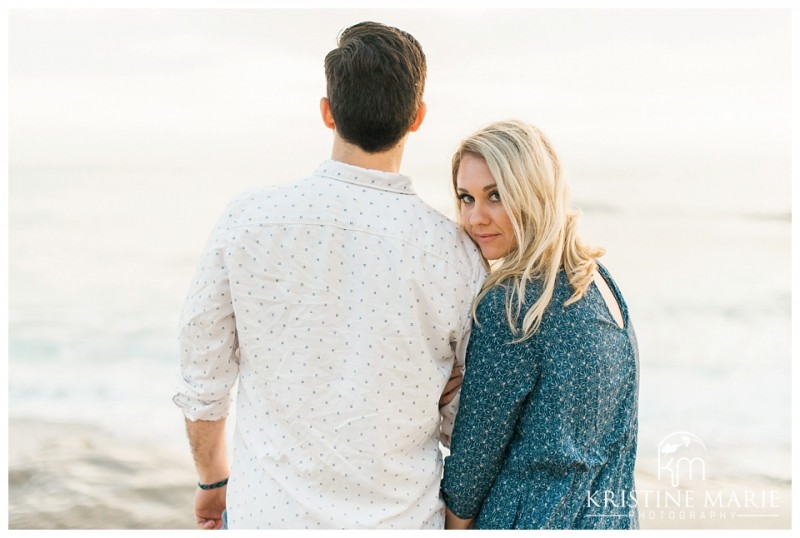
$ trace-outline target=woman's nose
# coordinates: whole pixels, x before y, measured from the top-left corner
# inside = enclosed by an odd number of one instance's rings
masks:
[[[473,209],[470,213],[470,224],[474,226],[475,225],[480,225],[487,224],[489,221],[488,212],[483,204],[475,203]]]

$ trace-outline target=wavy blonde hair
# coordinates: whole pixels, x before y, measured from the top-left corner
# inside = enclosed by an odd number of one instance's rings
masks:
[[[558,158],[549,140],[534,126],[520,120],[509,120],[490,124],[463,140],[452,159],[452,181],[457,195],[457,175],[463,154],[471,154],[485,161],[496,183],[502,204],[510,219],[519,247],[494,264],[473,306],[473,318],[480,300],[496,285],[510,286],[512,293],[507,293],[506,310],[509,324],[517,342],[527,339],[538,330],[544,313],[553,296],[557,275],[563,267],[574,292],[564,306],[574,303],[585,294],[593,279],[596,267],[596,259],[604,254],[604,249],[588,246],[579,239],[577,229],[580,212],[569,208],[569,188],[561,176],[561,169]],[[541,296],[524,312],[526,286],[533,281],[541,281],[543,288]],[[461,203],[456,195],[459,219],[461,212]],[[522,315],[521,332],[517,327]]]

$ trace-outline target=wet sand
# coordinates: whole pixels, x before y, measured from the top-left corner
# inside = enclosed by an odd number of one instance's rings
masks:
[[[195,475],[187,445],[167,447],[144,443],[134,444],[89,426],[44,423],[35,421],[9,420],[9,529],[194,529],[192,511]],[[787,483],[711,479],[686,485],[681,489],[670,489],[651,472],[637,468],[637,487],[641,529],[791,529],[791,485]]]
[[[184,454],[156,446],[134,445],[88,426],[55,424],[31,421],[11,420],[9,424],[9,529],[189,529],[194,527],[192,512],[195,476],[187,446]]]

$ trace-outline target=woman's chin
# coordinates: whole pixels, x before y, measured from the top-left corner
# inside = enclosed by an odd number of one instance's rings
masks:
[[[510,254],[514,249],[509,250],[505,249],[490,248],[482,247],[484,248],[479,247],[482,255],[486,260],[491,261],[495,261],[500,260],[504,258]]]

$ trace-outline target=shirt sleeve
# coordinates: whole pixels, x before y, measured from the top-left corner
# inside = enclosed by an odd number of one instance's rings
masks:
[[[450,402],[440,408],[441,421],[440,432],[440,442],[444,447],[449,448],[456,415],[459,407],[460,399],[460,387],[459,390]],[[464,369],[466,350],[469,338],[469,332],[464,336],[460,341],[456,343],[455,352],[455,369],[460,369],[463,375]]]
[[[230,208],[220,220],[208,241],[185,302],[179,327],[180,361],[180,377],[173,401],[189,420],[218,420],[227,416],[230,405],[230,393],[238,375],[238,359],[236,354],[238,346],[236,327],[226,260],[226,231],[229,225]]]
[[[467,353],[464,383],[461,390],[461,399],[452,437],[451,454],[446,458],[442,490],[447,507],[457,516],[464,519],[476,517],[490,489],[501,469],[523,403],[531,391],[537,375],[537,366],[528,355],[526,342],[511,344],[514,338],[507,321],[503,292],[492,291],[483,298],[477,312],[478,322],[473,326]]]
[[[461,392],[460,387],[458,392],[450,402],[440,408],[441,421],[440,430],[440,442],[445,448],[450,448],[451,438],[455,420],[459,408]],[[465,320],[460,339],[454,343],[455,368],[460,369],[463,375],[465,364],[465,358],[472,327],[472,300],[465,302],[468,308],[465,312]],[[470,284],[471,288],[469,297],[473,298],[477,296],[487,274],[476,251],[473,269],[473,278]]]

